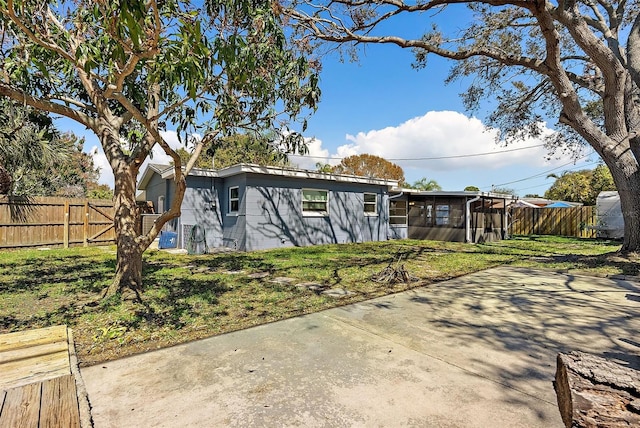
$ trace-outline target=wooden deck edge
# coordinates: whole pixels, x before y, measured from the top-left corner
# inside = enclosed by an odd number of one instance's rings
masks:
[[[69,357],[71,373],[75,379],[78,402],[80,418],[80,428],[92,428],[94,427],[91,415],[91,408],[86,388],[79,369],[78,360],[75,348],[75,343],[73,339],[72,330],[67,327],[68,335],[68,341]]]

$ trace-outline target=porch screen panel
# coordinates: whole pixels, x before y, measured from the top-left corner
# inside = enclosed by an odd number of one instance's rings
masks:
[[[389,200],[389,224],[402,225],[407,225],[407,201],[399,200]]]
[[[449,199],[447,200],[437,200],[435,204],[435,225],[438,226],[456,228],[462,228],[464,224],[464,216],[463,203],[457,199]]]

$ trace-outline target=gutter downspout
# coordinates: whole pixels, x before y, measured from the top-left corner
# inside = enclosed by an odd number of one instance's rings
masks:
[[[472,203],[477,201],[481,199],[481,196],[476,196],[466,202],[466,212],[465,231],[466,235],[465,242],[469,243],[470,241],[471,243],[471,212],[470,207]]]

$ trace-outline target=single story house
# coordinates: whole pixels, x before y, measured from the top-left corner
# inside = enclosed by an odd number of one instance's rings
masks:
[[[271,167],[241,164],[217,170],[194,168],[187,178],[187,186],[181,209],[181,216],[166,226],[166,230],[175,234],[178,248],[188,248],[194,241],[205,242],[209,249],[225,247],[246,251],[292,246],[303,246],[332,243],[350,243],[403,238],[447,240],[465,242],[480,242],[505,238],[507,230],[505,200],[511,196],[489,194],[478,192],[419,192],[399,189],[397,181],[310,171],[286,167]],[[170,205],[174,190],[173,167],[166,165],[149,164],[139,182],[140,199],[153,207],[155,213],[161,213]],[[503,208],[495,208],[499,202]]]
[[[218,170],[193,169],[187,178],[187,186],[181,209],[181,216],[167,227],[178,235],[178,246],[187,248],[194,226],[198,225],[198,235],[204,235],[208,248],[227,247],[245,251],[290,246],[304,246],[320,244],[387,240],[389,190],[399,185],[396,181],[316,172],[284,167],[270,167],[242,164]],[[175,186],[173,182],[173,167],[164,165],[149,165],[142,175],[138,189],[144,192],[143,199],[152,202],[156,213],[161,213],[170,205]]]

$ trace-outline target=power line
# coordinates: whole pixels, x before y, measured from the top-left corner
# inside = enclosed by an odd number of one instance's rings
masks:
[[[568,165],[574,164],[578,161],[592,155],[596,152],[593,151],[581,157],[571,161],[567,163],[551,169],[531,176],[516,180],[499,184],[492,185],[491,187],[499,187],[532,179],[547,175],[552,172],[563,168]],[[574,169],[583,168],[586,165],[584,164],[573,168]],[[585,164],[587,165],[591,165],[597,162],[592,162]]]
[[[512,152],[534,148],[541,147],[545,144],[539,144],[537,145],[528,146],[517,148],[507,149],[499,151],[470,154],[462,155],[457,155],[434,157],[405,158],[385,158],[386,160],[391,161],[413,161],[436,160],[464,158],[484,156]],[[339,160],[346,159],[343,157],[317,156],[312,156],[292,154],[288,156],[293,156],[305,158],[319,159],[334,160]]]

